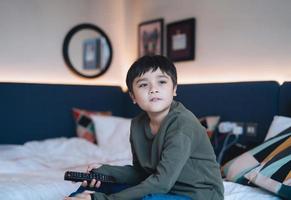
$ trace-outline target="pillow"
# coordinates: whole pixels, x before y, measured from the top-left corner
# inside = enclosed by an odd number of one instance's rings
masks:
[[[244,176],[244,175],[260,165],[277,147],[284,143],[288,139],[291,134],[291,127],[290,127],[280,133],[276,136],[272,138],[271,138],[260,145],[248,151],[228,162],[222,167],[222,173],[225,177],[227,180],[243,184],[249,184],[249,182]]]
[[[248,180],[256,185],[276,194],[284,198],[290,198],[291,194],[291,170],[290,172],[291,166],[291,137],[289,136],[287,140],[282,143],[264,159],[260,165],[245,175]]]
[[[85,139],[93,143],[97,143],[97,141],[95,135],[95,130],[94,125],[92,121],[91,117],[97,115],[111,115],[111,111],[103,112],[91,111],[82,109],[74,108],[73,109],[73,114],[76,125],[76,132],[77,136]]]
[[[119,151],[128,150],[130,149],[130,144],[129,139],[130,131],[131,119],[113,116],[106,116],[96,115],[92,117],[92,119],[95,128],[96,138],[98,142],[98,146],[104,149],[105,148],[112,152],[114,151],[115,152]]]
[[[266,136],[265,139],[266,140],[272,137],[273,137],[282,131],[289,127],[291,127],[291,119],[290,117],[278,116],[274,116],[273,120],[270,126]]]

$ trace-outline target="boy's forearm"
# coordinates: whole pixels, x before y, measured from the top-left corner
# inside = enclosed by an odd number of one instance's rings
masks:
[[[112,176],[116,179],[117,183],[124,183],[132,185],[135,185],[142,181],[145,177],[142,177],[141,173],[137,171],[134,167],[129,165],[123,166],[116,166],[106,165],[102,165],[101,167],[97,169],[97,172],[108,175]]]

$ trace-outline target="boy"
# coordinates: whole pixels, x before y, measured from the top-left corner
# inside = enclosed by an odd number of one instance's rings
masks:
[[[132,120],[131,127],[130,139],[133,155],[133,166],[113,166],[105,165],[92,170],[115,177],[118,183],[124,183],[130,185],[130,187],[119,189],[122,190],[112,194],[107,194],[100,192],[102,187],[100,182],[92,181],[90,185],[93,188],[96,182],[97,192],[91,195],[92,199],[100,200],[105,199],[131,200],[132,199],[175,199],[185,200],[189,199],[200,200],[219,200],[223,199],[223,185],[218,164],[215,159],[215,155],[205,130],[194,115],[180,103],[173,100],[176,95],[177,83],[177,76],[175,66],[166,58],[162,56],[144,56],[136,61],[130,68],[127,74],[126,83],[132,100],[144,111]],[[90,199],[90,194],[83,193],[69,199]],[[82,185],[87,186],[86,181]]]

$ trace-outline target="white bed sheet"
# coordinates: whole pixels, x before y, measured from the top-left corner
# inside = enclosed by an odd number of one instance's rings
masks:
[[[130,149],[126,149],[114,151],[110,147],[100,148],[80,138],[58,138],[41,141],[37,141],[29,142],[23,145],[0,145],[0,199],[11,200],[58,200],[71,193],[79,187],[79,183],[74,184],[68,181],[63,181],[63,175],[66,170],[76,170],[85,171],[88,165],[94,163],[99,163],[100,165],[104,163],[115,165],[125,165],[131,163],[131,154]],[[275,200],[280,199],[258,188],[253,188],[230,182],[224,182],[225,190],[225,200],[255,199],[258,200]]]

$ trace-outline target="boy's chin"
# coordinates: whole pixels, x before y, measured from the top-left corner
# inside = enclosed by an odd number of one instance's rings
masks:
[[[156,114],[164,112],[168,110],[169,110],[169,106],[160,106],[156,105],[158,106],[153,106],[146,111],[146,112],[155,114],[156,112]]]

